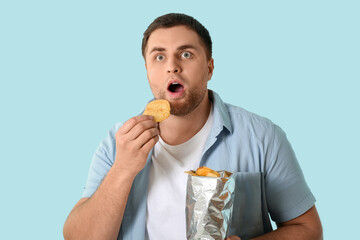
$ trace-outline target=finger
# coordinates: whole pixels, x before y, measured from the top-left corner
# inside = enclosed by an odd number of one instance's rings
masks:
[[[233,235],[231,237],[230,235],[227,239],[226,237],[226,240],[241,240],[241,238],[237,236]]]
[[[149,130],[154,129],[152,130],[157,130],[158,133],[157,123],[152,120],[145,120],[147,121],[143,121],[134,126],[126,135],[127,139],[131,140],[135,140],[136,139],[146,131]]]
[[[150,120],[154,121],[153,120],[153,116],[145,115],[140,115],[129,119],[122,125],[118,131],[119,133],[124,134],[128,133],[135,125],[143,121]]]
[[[156,128],[152,128],[150,129],[149,129],[140,134],[140,136],[136,139],[131,141],[132,150],[133,149],[141,150],[141,148],[150,140],[158,135],[159,135],[159,130]]]
[[[140,136],[136,139],[134,141],[138,148],[142,148],[144,144],[145,144],[151,139],[154,137],[159,135],[159,130],[156,128],[152,128],[150,129],[149,129],[140,134]]]
[[[156,135],[144,144],[141,149],[148,154],[150,151],[155,145],[158,141],[159,139],[159,135]]]

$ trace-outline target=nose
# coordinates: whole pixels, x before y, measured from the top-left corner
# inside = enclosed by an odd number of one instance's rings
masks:
[[[173,59],[169,59],[167,68],[167,72],[170,73],[177,73],[181,72],[181,67],[179,63],[176,58],[171,58]]]

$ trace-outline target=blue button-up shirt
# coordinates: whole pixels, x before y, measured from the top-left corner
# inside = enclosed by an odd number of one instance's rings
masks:
[[[291,146],[282,130],[269,120],[247,111],[239,107],[224,103],[216,92],[210,91],[209,96],[213,104],[214,119],[212,128],[205,145],[201,159],[200,166],[207,166],[213,169],[235,172],[236,176],[236,186],[232,222],[230,228],[229,235],[236,235],[244,239],[261,235],[272,230],[269,214],[274,222],[284,222],[297,217],[309,210],[315,204],[315,199],[306,183],[300,167]],[[147,190],[152,151],[148,155],[147,162],[143,170],[135,177],[123,217],[118,239],[128,240],[133,239],[140,240],[145,239]],[[109,132],[108,136],[101,142],[93,157],[87,182],[82,197],[91,197],[101,183],[114,162],[116,153],[115,142],[115,134],[122,124],[116,124]]]

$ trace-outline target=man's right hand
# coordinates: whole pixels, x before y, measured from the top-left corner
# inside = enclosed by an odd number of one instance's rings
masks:
[[[134,177],[142,170],[146,163],[148,154],[158,140],[159,131],[156,123],[151,116],[137,116],[128,120],[117,132],[115,136],[116,146],[116,151],[115,162],[94,194],[89,198],[82,198],[74,207],[64,225],[64,239],[116,239],[118,235],[129,194],[130,193]]]
[[[159,139],[159,135],[158,124],[154,121],[152,116],[141,115],[131,118],[120,127],[115,136],[116,144],[116,153],[115,162],[113,166],[114,167],[119,169],[119,171],[130,175],[135,177],[144,167],[146,163],[148,155],[150,151],[154,146]]]

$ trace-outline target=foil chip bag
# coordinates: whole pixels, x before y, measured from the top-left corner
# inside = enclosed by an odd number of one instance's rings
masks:
[[[188,240],[200,239],[203,240],[223,240],[227,237],[231,222],[233,209],[233,204],[235,192],[235,177],[233,173],[225,171],[215,171],[205,167],[200,167],[207,172],[199,176],[198,171],[189,171],[188,174],[187,184],[186,207],[185,211],[186,215],[186,234]]]

